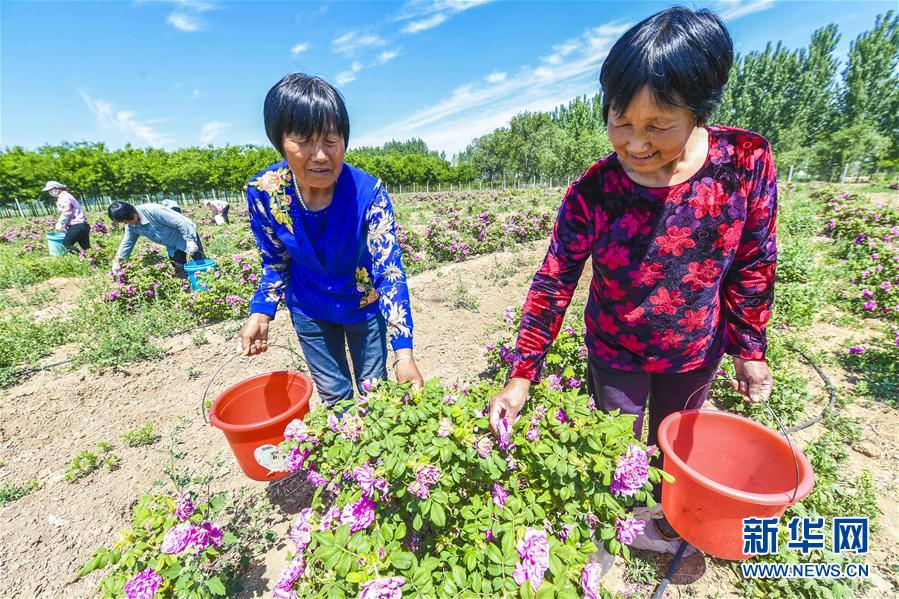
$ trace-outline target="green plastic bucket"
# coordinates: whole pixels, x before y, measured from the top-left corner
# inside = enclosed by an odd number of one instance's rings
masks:
[[[63,242],[65,237],[65,233],[57,231],[49,232],[46,234],[49,252],[51,256],[59,256],[64,255],[66,251]]]

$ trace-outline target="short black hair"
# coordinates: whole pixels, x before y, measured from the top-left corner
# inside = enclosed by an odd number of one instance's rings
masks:
[[[301,73],[294,73],[285,76],[268,91],[264,103],[264,121],[266,133],[270,141],[283,157],[283,141],[285,134],[297,134],[303,138],[314,137],[322,134],[337,133],[341,134],[345,144],[349,141],[350,126],[348,114],[343,97],[338,90],[322,78]]]
[[[715,13],[707,9],[695,11],[679,5],[657,13],[631,28],[616,41],[603,64],[600,75],[600,82],[603,93],[603,119],[607,123],[610,108],[619,113],[625,112],[633,99],[643,87],[647,85],[654,100],[659,104],[689,108],[700,124],[706,124],[720,103],[733,61],[733,42],[724,24]]]
[[[131,219],[138,213],[134,206],[126,202],[114,201],[109,206],[107,212],[110,219],[114,222],[120,222]]]

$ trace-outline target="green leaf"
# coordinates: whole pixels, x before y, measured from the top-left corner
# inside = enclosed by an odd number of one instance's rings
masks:
[[[456,585],[460,588],[465,588],[466,582],[466,575],[464,569],[458,565],[454,565],[452,568],[452,577]]]
[[[465,553],[464,560],[465,565],[468,571],[471,572],[475,570],[476,566],[479,562],[479,554],[474,550],[470,550]]]
[[[553,575],[558,578],[565,571],[565,567],[560,560],[555,554],[550,554],[549,563],[549,568]]]
[[[431,507],[430,519],[436,527],[441,528],[445,527],[446,520],[446,516],[443,507],[438,503],[433,503]]]
[[[404,571],[410,569],[413,563],[414,556],[408,552],[401,552],[396,556],[390,559],[393,565],[400,570]]]
[[[536,595],[537,599],[550,599],[555,597],[555,591],[553,585],[545,581],[541,586]]]
[[[364,581],[368,578],[368,574],[364,572],[360,571],[352,571],[346,577],[346,581],[357,584]]]
[[[422,591],[421,587],[423,587],[430,581],[431,577],[431,571],[423,567],[419,567],[415,572],[412,578],[412,584],[417,587],[420,587],[420,591]]]
[[[214,576],[207,581],[207,587],[212,594],[219,596],[225,596],[227,591],[226,592],[226,588],[219,578],[218,576]]]
[[[487,548],[486,552],[489,559],[497,564],[501,564],[503,560],[502,554],[495,544],[490,544]]]
[[[180,574],[182,567],[182,563],[176,562],[161,571],[160,573],[164,578],[171,579],[176,577]]]
[[[344,578],[348,574],[351,569],[356,558],[352,554],[343,553],[337,564],[335,570],[337,574],[340,578]]]
[[[334,542],[337,546],[341,547],[345,547],[348,540],[350,536],[350,528],[349,523],[338,528],[335,534]]]

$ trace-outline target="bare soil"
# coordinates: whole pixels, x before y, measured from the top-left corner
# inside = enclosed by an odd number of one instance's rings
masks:
[[[215,475],[218,489],[267,486],[247,480],[238,469],[220,432],[203,423],[200,408],[204,389],[215,369],[232,356],[237,323],[223,323],[205,330],[209,344],[195,346],[190,333],[161,341],[168,353],[159,361],[134,364],[121,371],[97,375],[87,369],[46,371],[7,391],[0,401],[0,461],[0,483],[39,480],[43,487],[0,509],[0,597],[92,597],[99,581],[97,573],[79,581],[73,576],[97,547],[111,545],[128,522],[132,503],[157,480],[162,480],[166,458],[156,447],[128,448],[119,435],[150,420],[164,436],[182,416],[190,422],[183,435],[192,462],[200,464],[220,456],[225,463]],[[545,253],[545,242],[535,242],[516,250],[444,266],[411,278],[417,360],[425,378],[439,377],[446,384],[475,379],[486,366],[482,347],[497,338],[504,306],[523,301],[532,276]],[[895,409],[876,403],[856,403],[847,409],[863,423],[862,440],[851,449],[845,480],[850,481],[864,469],[873,471],[883,516],[869,555],[873,585],[866,597],[894,597],[899,589],[899,578],[893,568],[897,539],[897,447],[899,421]],[[697,554],[687,560],[667,593],[669,597],[736,597],[736,575],[723,563]],[[122,467],[112,472],[100,470],[73,484],[62,480],[70,459],[83,449],[95,449],[99,441],[113,442]],[[289,352],[274,350],[258,358],[233,360],[213,383],[211,394],[249,375],[292,366]],[[245,598],[267,596],[283,567],[286,547],[283,543],[256,561],[246,579]],[[609,587],[636,597],[649,597],[651,589],[628,583],[621,559],[604,580]],[[283,313],[272,325],[272,342],[296,347],[295,335]],[[821,431],[812,427],[798,435],[801,446]],[[840,387],[851,383],[828,368]],[[659,580],[668,558],[658,557]],[[588,269],[577,294],[586,294]],[[278,525],[284,539],[288,522],[285,518]]]

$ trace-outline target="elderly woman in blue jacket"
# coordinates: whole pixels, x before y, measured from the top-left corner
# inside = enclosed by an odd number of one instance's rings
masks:
[[[270,166],[250,180],[247,191],[251,227],[261,253],[262,277],[250,307],[251,314],[239,334],[238,348],[245,356],[266,352],[269,325],[283,297],[322,402],[329,404],[353,397],[353,384],[345,352],[348,345],[356,387],[362,393],[362,381],[387,378],[388,341],[394,352],[394,367],[398,381],[420,386],[423,382],[412,353],[412,322],[406,278],[395,233],[394,216],[388,193],[380,180],[343,162],[349,134],[349,117],[341,94],[323,79],[299,73],[283,77],[267,94],[264,106],[265,133],[285,160]]]

